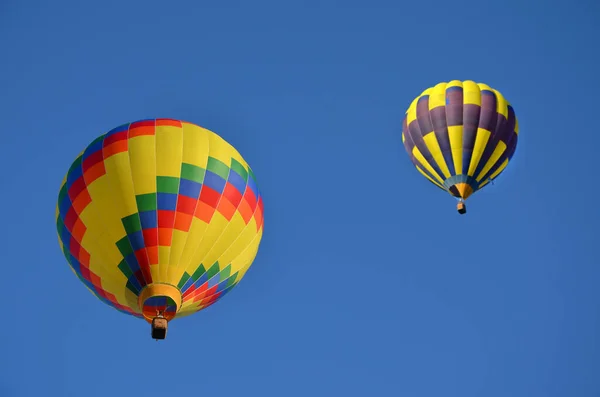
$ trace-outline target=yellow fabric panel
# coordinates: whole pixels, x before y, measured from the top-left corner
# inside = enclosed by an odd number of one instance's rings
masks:
[[[478,128],[474,145],[469,166],[468,172],[468,176],[472,177],[477,167],[491,135],[491,132],[485,129]]]
[[[182,161],[185,163],[197,166],[206,169],[210,150],[209,141],[208,137],[210,133],[204,128],[188,123],[183,123],[183,150]]]
[[[463,82],[463,100],[464,104],[472,104],[476,105],[481,106],[481,94],[479,86],[475,82],[467,80]]]
[[[201,263],[195,260],[195,256],[202,241],[205,233],[208,227],[208,224],[197,218],[193,217],[190,229],[188,232],[188,241],[183,250],[176,270],[173,277],[180,280],[186,270],[191,275]]]
[[[239,251],[243,250],[248,242],[256,233],[256,223],[253,217],[247,226],[241,215],[237,211],[210,248],[206,253],[203,259],[206,264],[211,264],[219,260],[220,263],[229,263],[235,256],[235,251]],[[234,249],[233,255],[224,256],[224,253],[229,249]],[[250,238],[243,239],[244,231],[249,231]],[[231,269],[235,270],[239,269]]]
[[[156,170],[158,176],[168,176],[177,178],[180,176],[183,145],[183,136],[180,128],[172,126],[156,126]]]
[[[509,163],[509,159],[505,159],[502,164],[498,167],[496,171],[495,171],[491,174],[489,179],[493,180],[494,179],[506,168]]]
[[[122,257],[115,244],[106,244],[111,240],[107,238],[107,234],[103,233],[101,229],[92,228],[87,230],[82,240],[81,244],[90,254],[90,270],[102,278],[102,287],[106,290],[111,291],[115,291],[115,296],[119,299],[119,303],[126,304],[125,299],[124,292],[119,288],[127,282],[126,277],[120,272],[116,272],[110,271],[121,262]]]
[[[159,264],[155,264],[150,266],[150,271],[152,279],[152,280],[166,282],[163,280],[161,280],[161,268]],[[161,255],[168,255],[170,251],[169,251],[168,247],[158,247],[159,255],[160,258],[160,251],[163,250],[163,254]]]
[[[104,245],[109,245],[114,246],[116,242],[126,234],[120,218],[128,215],[121,215],[128,211],[121,206],[122,200],[116,200],[114,196],[111,197],[110,190],[113,185],[110,176],[106,175],[98,179],[88,188],[92,201],[80,214],[80,218],[87,228],[84,240],[88,234],[93,235],[98,247],[104,247]],[[111,248],[101,249],[94,253],[94,256],[103,256],[110,252]],[[82,245],[87,249],[88,245]]]
[[[155,136],[143,135],[129,139],[129,150],[131,165],[131,175],[133,180],[135,193],[137,195],[155,193],[157,189],[156,184],[156,171]]]
[[[506,149],[506,145],[503,141],[499,141],[490,158],[484,167],[476,178],[477,182],[481,182],[481,180],[485,175],[493,166],[499,159],[500,157]]]
[[[92,200],[90,204],[84,209],[80,216],[81,219],[87,227],[87,234],[92,229],[102,231],[108,240],[113,244],[126,234],[121,219],[129,215],[135,211],[136,202],[131,203],[131,197],[122,199],[119,188],[120,180],[125,178],[118,173],[118,164],[115,163],[117,156],[126,161],[128,157],[127,153],[121,153],[111,157],[105,164],[108,173],[96,180],[92,184],[88,186],[88,191]]]
[[[190,300],[186,301],[185,300],[180,310],[177,314],[177,318],[180,318],[188,316],[195,313],[201,309],[200,305],[198,302],[194,302]]]
[[[237,279],[241,279],[249,269],[251,264],[254,260],[257,254],[259,246],[260,238],[261,240],[263,232],[262,229],[249,246],[239,255],[232,261],[232,265],[241,270]]]
[[[494,89],[491,90],[496,94],[497,102],[497,112],[502,115],[506,118],[508,118],[508,103],[502,94],[498,91]]]
[[[196,246],[195,252],[193,253],[190,265],[186,270],[188,274],[192,274],[200,264],[204,264],[206,268],[212,266],[218,257],[207,258],[207,255],[229,222],[226,218],[217,211],[215,211],[208,227],[204,230],[202,239]],[[206,259],[213,259],[211,263]]]
[[[410,125],[410,123],[417,119],[416,110],[416,105],[420,97],[420,96],[413,100],[408,109],[406,115],[407,125]]]
[[[485,90],[492,91],[494,90],[486,84],[484,83],[477,83],[478,86],[480,90],[481,91]]]
[[[416,166],[416,169],[424,176],[433,183],[439,187],[445,190],[446,190],[439,182],[434,180],[428,175],[418,166]]]
[[[224,142],[222,138],[215,134],[209,134],[208,138],[210,150],[210,156],[222,162],[230,167],[232,155],[234,154],[233,150],[227,145],[223,145]]]
[[[459,80],[453,80],[449,82],[448,81],[446,88],[447,89],[454,87],[463,87],[463,82]]]
[[[432,155],[438,167],[443,173],[445,178],[451,177],[450,172],[443,155],[436,137],[435,132],[431,132],[426,135],[423,138],[425,144]]]
[[[223,251],[218,260],[223,263],[231,263],[232,269],[232,273],[239,271],[245,271],[250,264],[252,262],[244,259],[244,253],[249,250],[258,250],[258,244],[260,240],[260,236],[262,235],[262,228],[258,235],[256,232],[256,223],[253,219],[232,244],[224,248],[220,248],[219,251]]]
[[[427,161],[419,150],[417,146],[414,146],[412,151],[414,156],[418,160],[422,167],[426,169],[429,172],[435,177],[439,184],[443,184],[443,180],[441,177],[433,168]]]
[[[480,190],[490,182],[490,179],[486,179],[488,180],[482,181],[479,185],[478,190]]]
[[[189,231],[187,232],[181,230],[173,229],[172,241],[169,253],[169,265],[167,268],[166,275],[164,281],[176,286],[181,277],[179,265],[184,249],[188,242],[189,235]]]
[[[429,111],[437,107],[445,106],[446,102],[446,93],[447,83],[439,83],[431,90],[429,98]]]
[[[102,199],[111,199],[114,203],[115,208],[118,212],[121,219],[137,212],[137,205],[131,172],[128,152],[123,152],[114,155],[105,160],[106,174],[109,186],[106,187],[110,190],[102,192]],[[119,200],[115,200],[114,194],[120,193]],[[95,196],[91,198],[95,201]],[[96,184],[94,182],[92,186]]]

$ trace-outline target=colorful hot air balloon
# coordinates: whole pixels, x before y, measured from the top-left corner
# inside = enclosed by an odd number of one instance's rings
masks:
[[[404,120],[402,138],[407,153],[419,172],[435,185],[459,199],[457,207],[459,213],[466,213],[465,200],[498,176],[505,168],[511,159],[516,149],[518,137],[518,123],[513,108],[498,91],[484,84],[471,81],[456,81],[444,82],[427,89],[410,104]]]
[[[57,227],[60,245],[73,271],[92,293],[102,301],[120,311],[144,319],[152,324],[152,338],[165,339],[168,320],[197,312],[213,304],[238,284],[256,256],[263,231],[263,201],[251,169],[235,148],[213,132],[193,124],[171,119],[141,120],[120,126],[94,140],[72,164],[60,189],[57,208]]]

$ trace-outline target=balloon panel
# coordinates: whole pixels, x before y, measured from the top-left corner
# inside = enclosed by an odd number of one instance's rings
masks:
[[[190,123],[167,119],[138,121],[118,127],[94,140],[74,162],[67,173],[60,190],[57,207],[57,230],[62,250],[76,276],[102,301],[122,312],[139,317],[145,312],[164,311],[169,319],[175,315],[175,303],[171,296],[154,296],[138,305],[139,294],[149,284],[166,284],[176,287],[182,295],[178,317],[193,313],[215,303],[239,282],[256,256],[263,231],[263,201],[251,169],[236,149],[212,132]]]

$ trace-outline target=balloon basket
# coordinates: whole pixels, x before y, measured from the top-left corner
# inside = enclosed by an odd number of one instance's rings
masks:
[[[152,326],[152,338],[158,340],[162,340],[166,338],[168,323],[166,319],[162,317],[157,317],[152,320],[151,328]]]
[[[458,213],[462,215],[466,213],[466,207],[465,203],[461,201],[457,205],[457,209]]]

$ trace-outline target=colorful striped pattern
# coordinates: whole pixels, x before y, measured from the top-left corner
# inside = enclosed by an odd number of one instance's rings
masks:
[[[56,213],[59,242],[66,258],[78,278],[102,301],[122,312],[149,320],[159,312],[169,319],[194,313],[215,303],[239,282],[255,258],[263,232],[263,201],[252,170],[236,150],[216,134],[193,124],[171,119],[140,120],[118,127],[94,140],[73,163],[62,183]],[[171,285],[180,291],[182,299],[177,301],[171,296],[150,296],[140,304],[137,299],[146,286],[158,284]]]
[[[419,172],[435,185],[456,197],[464,200],[495,178],[505,169],[515,152],[518,138],[518,123],[513,108],[498,91],[484,84],[467,81],[456,81],[444,82],[427,89],[410,104],[403,123],[402,139],[407,153]]]

